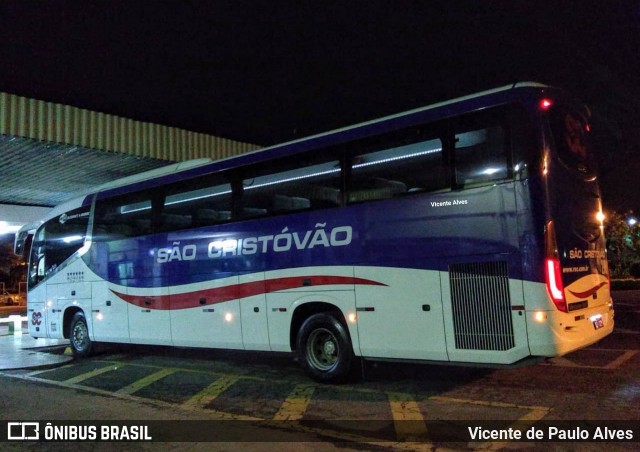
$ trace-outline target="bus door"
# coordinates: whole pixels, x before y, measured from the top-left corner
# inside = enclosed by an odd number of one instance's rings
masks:
[[[28,290],[27,303],[28,307],[27,312],[29,324],[29,332],[32,337],[47,337],[47,325],[46,321],[47,313],[46,307],[47,291],[47,285],[44,281],[46,274],[45,231],[42,227],[36,234],[30,253],[28,276]]]
[[[85,281],[86,269],[80,256],[86,251],[84,247],[89,215],[89,207],[81,207],[50,219],[39,228],[34,239],[30,262],[29,284],[30,288],[29,298],[38,300],[46,292],[43,309],[38,320],[44,324],[48,338],[64,338],[62,314],[66,308],[73,306],[85,310],[89,308],[91,293],[91,283]],[[37,310],[32,315],[38,316]]]
[[[47,295],[45,305],[45,318],[44,318],[46,333],[47,337],[52,338],[63,337],[59,321],[60,317],[59,310],[60,312],[59,305],[62,297],[63,297],[62,292],[68,292],[64,289],[64,285],[61,289],[60,284],[53,284],[50,282],[46,285],[47,289]]]

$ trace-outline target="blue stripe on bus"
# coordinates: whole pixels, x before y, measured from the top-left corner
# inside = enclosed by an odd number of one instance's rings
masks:
[[[303,267],[360,266],[391,267],[446,271],[452,263],[498,261],[507,261],[510,278],[544,281],[538,269],[543,265],[527,265],[527,249],[536,250],[540,246],[534,242],[528,243],[518,236],[514,212],[504,211],[487,203],[501,193],[506,197],[513,189],[513,183],[483,189],[483,193],[472,199],[471,206],[432,207],[430,202],[457,197],[454,192],[436,196],[413,195],[405,198],[283,216],[272,217],[108,242],[95,242],[84,258],[88,266],[101,277],[115,284],[134,287],[168,287],[224,278],[232,275]]]

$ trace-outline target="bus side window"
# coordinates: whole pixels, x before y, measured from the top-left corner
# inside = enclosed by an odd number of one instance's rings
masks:
[[[339,160],[321,161],[315,164],[311,157],[302,156],[298,159],[280,162],[268,167],[256,167],[242,179],[242,194],[241,205],[238,211],[240,218],[250,218],[338,206],[341,204],[341,169]],[[308,163],[302,165],[295,163],[302,161]]]
[[[157,220],[155,232],[167,232],[195,227],[205,227],[227,222],[231,220],[232,204],[232,193],[231,184],[224,180],[224,175],[214,174],[171,185],[166,190],[161,214]]]
[[[455,147],[454,154],[455,176],[455,186],[462,187],[469,185],[491,183],[507,179],[510,172],[508,166],[510,152],[507,139],[507,135],[503,121],[503,108],[499,108],[463,116],[455,120]]]
[[[388,199],[413,193],[434,191],[449,188],[449,179],[444,156],[442,140],[437,138],[409,144],[400,144],[379,150],[354,156],[351,160],[351,176],[349,188],[348,203],[356,203],[384,199]]]
[[[109,241],[145,235],[152,233],[151,224],[151,201],[148,196],[142,196],[138,194],[128,194],[119,197],[97,201],[92,240],[97,241]]]

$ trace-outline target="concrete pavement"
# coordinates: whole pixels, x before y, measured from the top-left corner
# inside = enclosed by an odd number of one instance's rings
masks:
[[[3,323],[0,326],[0,370],[30,369],[52,367],[63,364],[72,360],[73,358],[70,354],[46,353],[42,351],[49,347],[63,346],[68,344],[68,340],[46,339],[35,339],[28,335],[25,323],[23,323],[22,331],[18,331],[18,334],[10,333],[9,324]]]

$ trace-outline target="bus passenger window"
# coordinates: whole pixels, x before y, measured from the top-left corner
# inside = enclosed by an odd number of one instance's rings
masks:
[[[151,220],[152,203],[148,196],[142,196],[138,194],[132,195],[129,194],[118,197],[97,201],[96,206],[96,211],[94,223],[93,238],[94,241],[108,241],[140,236],[152,233]]]
[[[454,160],[455,166],[455,182],[458,187],[463,187],[467,185],[490,183],[507,179],[509,174],[508,165],[508,158],[509,150],[506,131],[502,124],[502,109],[464,116],[456,119]]]
[[[439,138],[411,144],[399,146],[356,156],[352,158],[351,172],[351,180],[348,201],[352,203],[386,199],[413,193],[439,190],[448,187],[448,174],[443,156],[442,142]]]
[[[170,186],[166,190],[162,210],[156,221],[156,232],[167,232],[195,227],[210,226],[230,221],[232,208],[232,192],[230,183],[224,181],[224,176],[217,174],[198,178]]]
[[[505,154],[504,131],[500,128],[494,128],[477,130],[456,134],[456,148],[455,152],[456,172],[456,183],[463,186],[467,184],[505,179],[507,175],[507,170]]]
[[[243,179],[243,192],[241,206],[238,213],[243,218],[252,218],[267,215],[274,215],[337,206],[341,203],[341,188],[340,165],[338,159],[316,164],[293,164],[289,161],[276,166],[280,171],[266,171],[262,168],[256,168],[252,175]],[[298,162],[307,160],[301,157]]]

